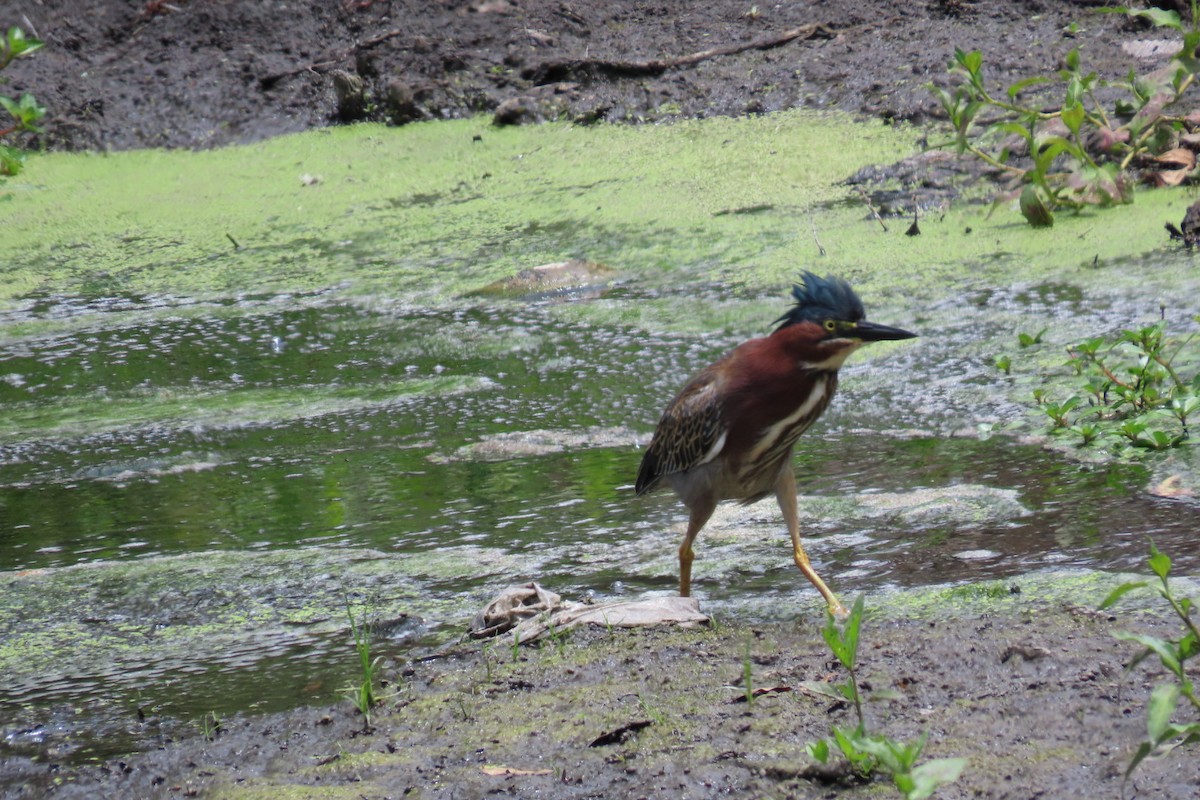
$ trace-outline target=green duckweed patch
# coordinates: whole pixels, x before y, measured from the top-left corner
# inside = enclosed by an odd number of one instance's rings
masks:
[[[886,602],[879,603],[872,612],[884,620],[907,619],[934,619],[944,616],[1033,613],[1053,607],[1075,609],[1086,615],[1098,607],[1111,591],[1126,580],[1129,576],[1092,570],[1041,570],[999,581],[972,582],[948,587],[932,587],[920,590],[888,592]],[[1153,597],[1134,596],[1120,606],[1123,613],[1157,613]],[[1196,583],[1182,577],[1178,580],[1180,593],[1194,592]]]
[[[464,619],[474,612],[473,598],[427,593],[421,586],[430,578],[452,581],[509,574],[518,568],[518,557],[468,545],[396,554],[346,548],[314,548],[272,552],[212,551],[179,556],[83,564],[65,568],[0,574],[0,666],[16,685],[50,675],[73,675],[82,681],[122,682],[132,666],[166,674],[176,667],[228,659],[231,651],[256,659],[276,658],[295,648],[335,648],[345,628],[345,603],[353,603],[374,624],[394,626],[405,620]]]
[[[427,300],[477,289],[526,267],[580,255],[642,273],[675,269],[680,251],[692,254],[681,263],[718,258],[764,225],[754,216],[714,213],[765,202],[807,208],[841,194],[829,187],[862,164],[901,156],[911,134],[834,115],[789,114],[776,117],[640,128],[548,126],[492,130],[483,119],[413,125],[397,130],[368,125],[321,130],[242,147],[200,153],[152,152],[44,156],[36,161],[12,191],[0,252],[23,252],[23,258],[8,260],[7,297],[37,291],[103,293],[107,291],[217,293],[325,288],[351,282],[353,293],[368,294],[381,290]],[[736,221],[735,229],[708,233],[713,249],[680,241],[711,219]]]
[[[114,397],[105,392],[90,398],[73,398],[52,402],[29,402],[8,405],[0,432],[0,442],[27,440],[33,435],[49,438],[89,435],[161,425],[179,426],[184,424],[212,428],[232,428],[306,419],[327,414],[390,406],[411,397],[442,396],[483,389],[494,385],[489,380],[475,376],[448,376],[433,378],[366,383],[344,386],[332,385],[210,390],[180,387],[161,387]]]
[[[359,296],[385,294],[436,306],[532,266],[579,257],[599,262],[642,284],[658,288],[719,286],[754,290],[784,286],[804,267],[845,274],[878,303],[942,296],[946,287],[1044,279],[1089,281],[1089,270],[1128,286],[1124,263],[1166,248],[1161,222],[1181,216],[1188,200],[1184,192],[1142,192],[1135,207],[1061,215],[1053,231],[1032,230],[1006,214],[987,215],[987,207],[964,204],[923,218],[919,237],[906,237],[900,219],[883,231],[843,180],[863,165],[892,162],[914,151],[915,129],[852,121],[844,115],[790,112],[753,118],[717,119],[638,127],[548,125],[493,130],[482,119],[418,124],[395,129],[366,125],[326,129],[218,151],[46,155],[35,159],[11,189],[0,240],[5,276],[2,301],[39,293],[169,293],[230,295],[331,289]],[[750,314],[736,302],[696,315],[698,304],[664,300],[644,304],[594,303],[562,312],[651,328],[714,329]]]

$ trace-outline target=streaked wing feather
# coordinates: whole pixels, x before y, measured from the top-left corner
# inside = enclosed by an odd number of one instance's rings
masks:
[[[650,490],[662,476],[687,471],[711,459],[715,454],[711,452],[725,431],[719,388],[720,374],[707,370],[686,386],[665,411],[642,461],[636,486],[639,494]]]

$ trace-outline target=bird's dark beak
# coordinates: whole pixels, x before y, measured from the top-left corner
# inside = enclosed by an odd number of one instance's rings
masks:
[[[860,339],[865,342],[917,338],[916,334],[895,327],[869,322],[864,320],[858,322],[853,331],[853,337]]]

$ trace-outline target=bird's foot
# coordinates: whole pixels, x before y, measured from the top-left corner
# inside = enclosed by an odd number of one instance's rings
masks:
[[[849,617],[850,613],[835,597],[829,603],[828,608],[829,612],[834,618],[840,622],[844,622]]]

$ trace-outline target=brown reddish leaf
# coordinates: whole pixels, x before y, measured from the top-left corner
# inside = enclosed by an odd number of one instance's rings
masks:
[[[485,775],[494,776],[539,776],[552,774],[552,771],[548,769],[530,770],[517,769],[505,766],[495,765],[484,765],[481,769]]]
[[[1129,131],[1124,128],[1114,130],[1107,127],[1100,127],[1097,134],[1096,145],[1102,152],[1109,152],[1119,143],[1125,144],[1129,142],[1130,136]]]
[[[1195,166],[1196,160],[1195,153],[1189,149],[1180,147],[1169,150],[1156,156],[1155,160],[1163,164],[1174,165],[1179,168],[1186,170],[1190,170]]]
[[[1195,110],[1186,115],[1184,120],[1187,127],[1191,130],[1200,127],[1200,110]]]
[[[1189,174],[1191,170],[1183,169],[1175,170],[1164,170],[1148,174],[1148,180],[1155,186],[1160,188],[1165,187],[1178,186],[1182,184]]]
[[[1171,98],[1166,93],[1157,93],[1137,112],[1129,124],[1129,128],[1141,131],[1155,123],[1161,116],[1164,108]]]

